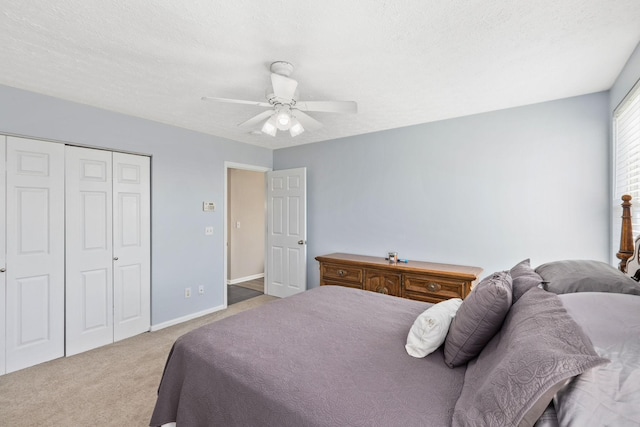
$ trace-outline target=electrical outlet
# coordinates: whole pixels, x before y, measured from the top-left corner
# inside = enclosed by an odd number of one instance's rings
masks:
[[[209,227],[205,227],[205,235],[213,235],[213,227],[211,226],[207,226]]]
[[[184,291],[185,298],[190,298],[191,296],[191,289],[192,288],[188,287],[186,288],[185,289],[185,293]]]
[[[199,295],[204,295],[205,292],[204,285],[200,285],[198,288],[198,291]]]

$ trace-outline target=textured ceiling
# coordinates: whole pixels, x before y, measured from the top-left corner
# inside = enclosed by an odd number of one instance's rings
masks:
[[[252,0],[131,1],[127,0],[0,0],[0,84],[19,88],[256,145],[278,148],[383,130],[600,91],[609,89],[640,39],[640,0],[447,0],[316,1]],[[300,100],[356,100],[359,114],[308,113],[325,125],[322,129],[293,138],[280,131],[277,137],[256,134],[235,126],[265,109],[256,106],[202,102],[202,95],[262,101],[269,83],[269,63],[278,60],[290,61],[296,67],[291,77],[299,81]]]

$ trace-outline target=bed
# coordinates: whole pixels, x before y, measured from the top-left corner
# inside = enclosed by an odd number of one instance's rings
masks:
[[[150,425],[207,426],[476,426],[640,425],[640,285],[615,268],[593,261],[571,260],[545,264],[534,269],[526,259],[510,269],[486,276],[466,299],[432,304],[336,286],[324,286],[206,325],[177,339],[166,363]]]

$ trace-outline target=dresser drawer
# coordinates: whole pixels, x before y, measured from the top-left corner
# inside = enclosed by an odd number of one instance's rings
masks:
[[[367,269],[365,275],[364,289],[369,291],[396,296],[400,296],[401,292],[401,286],[402,278],[401,274],[369,269]]]
[[[422,276],[407,274],[404,277],[404,297],[429,302],[438,302],[453,298],[465,298],[469,291],[470,283],[466,281],[436,277]]]
[[[337,286],[348,287],[358,289],[363,289],[363,284],[361,283],[349,282],[337,281],[321,279],[321,281],[320,285],[323,286],[332,285]]]
[[[351,283],[360,284],[360,288],[363,281],[363,276],[364,272],[363,268],[345,265],[322,263],[321,266],[321,276],[324,281],[336,280],[342,283]]]

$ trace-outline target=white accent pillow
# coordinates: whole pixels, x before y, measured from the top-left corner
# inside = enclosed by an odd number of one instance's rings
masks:
[[[436,304],[430,307],[417,317],[412,326],[407,337],[406,350],[409,355],[417,358],[421,358],[433,352],[444,343],[451,323],[462,303],[461,298],[454,298]]]

